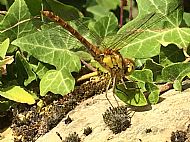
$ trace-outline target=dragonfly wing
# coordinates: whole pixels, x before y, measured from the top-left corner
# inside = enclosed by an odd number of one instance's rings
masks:
[[[177,7],[167,13],[152,13],[139,17],[138,17],[132,21],[121,28],[117,35],[113,37],[108,45],[108,48],[115,50],[119,50],[125,46],[130,43],[140,35],[144,32],[149,30],[153,31],[157,30],[156,31],[163,29],[174,27],[180,23],[173,21],[174,18],[173,17],[169,18],[170,14],[172,17],[172,15],[176,10],[177,12],[177,13],[174,14],[178,14],[178,13],[177,9],[181,9],[181,5],[178,5]],[[175,21],[179,21],[181,20],[177,20]]]
[[[118,33],[117,35],[110,37],[108,37],[108,41],[109,40],[107,43],[108,47],[109,48],[116,51],[117,50],[121,49],[122,47],[123,42],[121,41],[125,40],[125,43],[128,43],[133,41],[136,37],[137,36],[141,33],[140,30],[141,29],[145,29],[146,24],[148,21],[149,20],[154,16],[155,16],[155,13],[152,13],[135,22],[137,24],[134,24],[129,27],[127,27],[127,30],[123,30]],[[123,27],[122,29],[124,29]],[[133,26],[134,25],[136,26]]]
[[[81,47],[82,45],[78,40],[67,31],[65,30],[60,26],[55,26],[55,24],[49,24],[45,25],[42,29],[42,31],[44,30],[46,34],[47,35],[43,35],[47,37],[47,38],[51,43],[52,44],[56,46],[58,46],[68,49],[76,49]]]

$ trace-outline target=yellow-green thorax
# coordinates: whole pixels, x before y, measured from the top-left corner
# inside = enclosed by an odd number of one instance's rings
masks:
[[[135,69],[135,65],[134,61],[131,61],[133,60],[127,58],[123,58],[120,53],[116,52],[110,52],[112,53],[106,52],[106,54],[104,54],[102,61],[103,62],[105,67],[110,73],[112,77],[117,77],[115,78],[120,79],[131,74],[134,70]]]

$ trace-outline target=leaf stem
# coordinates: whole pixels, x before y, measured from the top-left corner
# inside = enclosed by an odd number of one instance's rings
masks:
[[[132,20],[133,19],[132,12],[132,8],[133,4],[132,6],[132,0],[130,0],[130,4],[129,13],[129,20]]]
[[[121,28],[123,24],[123,13],[124,1],[126,0],[120,0],[120,20],[119,27]],[[126,6],[127,4],[127,0],[126,1]]]
[[[77,79],[77,83],[78,82],[89,79],[90,78],[94,76],[97,76],[98,75],[98,71],[94,71],[96,72],[89,73],[84,75]]]
[[[89,69],[94,72],[98,71],[97,70],[97,69],[92,66],[84,61],[84,60],[81,59],[81,62]]]
[[[160,93],[164,92],[172,88],[173,88],[173,83],[166,83],[164,84],[159,86]]]

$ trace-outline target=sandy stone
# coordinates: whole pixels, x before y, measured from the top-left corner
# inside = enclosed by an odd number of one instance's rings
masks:
[[[69,124],[64,124],[64,120],[47,134],[37,140],[37,142],[47,142],[51,141],[58,142],[62,142],[56,134],[58,131],[63,138],[64,139],[70,133],[76,132],[82,140],[82,142],[142,142],[163,142],[170,141],[171,132],[178,130],[184,130],[190,122],[190,88],[182,92],[171,90],[161,95],[161,101],[155,105],[137,108],[133,107],[131,109],[135,110],[135,114],[132,118],[132,123],[131,127],[124,131],[119,134],[113,134],[108,128],[103,121],[102,113],[104,113],[106,109],[110,106],[108,102],[105,98],[105,95],[98,95],[93,98],[87,100],[83,102],[72,111],[68,114],[73,121]],[[86,137],[83,133],[83,130],[88,126],[92,127],[92,133]],[[113,104],[115,102],[110,92],[109,97]],[[147,134],[146,131],[151,131]],[[122,102],[119,103],[122,104]]]
[[[179,92],[171,90],[161,95],[160,102],[155,105],[143,107],[132,107],[131,109],[135,111],[134,115],[131,120],[132,125],[127,130],[115,135],[108,128],[103,121],[102,115],[110,105],[106,99],[104,94],[98,95],[83,102],[72,111],[68,114],[73,121],[69,124],[64,124],[64,119],[54,128],[50,132],[43,136],[38,139],[37,142],[62,142],[56,134],[58,131],[63,138],[64,139],[70,133],[76,132],[79,136],[83,142],[163,142],[170,141],[171,132],[173,131],[186,129],[188,124],[190,123],[190,89],[186,89],[185,91]],[[13,138],[11,135],[10,129],[9,129],[1,134],[1,138],[0,142],[13,142]],[[92,127],[92,133],[86,137],[83,133],[84,128],[88,127],[88,126]],[[116,106],[115,100],[113,98],[112,93],[109,93],[109,97],[112,103]],[[122,101],[119,105],[123,105]]]

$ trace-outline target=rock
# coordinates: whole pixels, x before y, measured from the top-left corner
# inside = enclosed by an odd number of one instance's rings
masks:
[[[68,114],[73,121],[69,124],[65,124],[64,121],[60,122],[56,127],[46,134],[38,139],[37,142],[49,142],[47,141],[61,142],[60,138],[56,134],[56,132],[59,132],[63,139],[71,133],[76,132],[79,136],[83,142],[127,142],[163,142],[170,141],[171,134],[173,131],[186,129],[190,121],[190,89],[186,89],[186,90],[182,92],[178,92],[173,90],[169,90],[169,91],[161,95],[160,102],[155,105],[143,107],[131,107],[135,112],[131,120],[131,126],[124,131],[116,135],[112,133],[104,123],[102,115],[110,105],[106,99],[105,100],[105,95],[98,95],[83,102],[72,111]],[[92,133],[86,137],[83,133],[84,128],[88,127],[92,127]],[[111,92],[108,96],[113,104],[113,105],[117,105],[116,104]],[[122,105],[124,103],[118,102]]]

